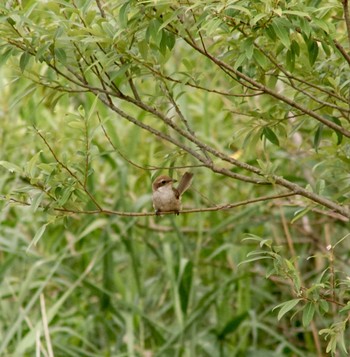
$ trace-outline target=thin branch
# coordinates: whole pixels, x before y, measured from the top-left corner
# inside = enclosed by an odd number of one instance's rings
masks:
[[[300,88],[295,85],[294,80],[298,82],[302,83],[319,91],[323,92],[327,94],[331,97],[335,97],[348,105],[348,101],[332,92],[328,91],[323,88],[311,83],[306,81],[291,74],[281,65],[277,61],[273,56],[255,41],[253,43],[256,48],[263,53],[266,58],[277,68],[285,75],[289,82],[288,83],[291,87],[309,97],[318,103],[326,105],[334,108],[342,112],[343,108],[337,106],[331,103],[324,102],[319,99],[308,92]],[[246,38],[249,37],[243,29],[238,27],[239,32]],[[301,33],[301,30],[297,29],[295,30]],[[235,22],[233,18],[231,19]]]
[[[291,99],[273,90],[234,68],[226,63],[220,60],[209,53],[204,52],[200,47],[195,44],[191,43],[188,39],[184,38],[185,41],[197,51],[203,55],[208,58],[226,73],[231,72],[237,76],[257,89],[262,91],[267,94],[289,105],[290,106],[299,110],[305,114],[317,120],[327,126],[349,138],[350,138],[350,132],[341,126],[337,124],[326,119],[320,115],[309,109],[303,106]]]
[[[87,188],[87,182],[89,170],[90,162],[89,164],[90,154],[89,133],[88,127],[88,123],[86,118],[84,118],[85,137],[85,162],[84,179],[83,186],[85,191]]]
[[[342,55],[344,58],[348,63],[350,66],[350,56],[346,51],[342,45],[336,40],[333,40],[334,43],[336,47]]]
[[[204,164],[213,171],[220,173],[233,178],[252,183],[265,184],[270,181],[266,179],[258,179],[234,173],[231,170],[215,166],[204,157],[188,146],[183,144],[170,136],[159,131],[149,126],[127,114],[114,105],[107,91],[103,88],[96,88],[85,84],[81,77],[80,83],[49,63],[48,65],[55,70],[57,74],[78,85],[87,88],[96,95],[110,108],[124,118],[157,136],[183,149]],[[255,167],[239,161],[205,144],[189,133],[176,126],[174,122],[162,113],[142,102],[128,96],[123,95],[117,88],[111,95],[134,104],[140,108],[154,115],[162,120],[167,125],[175,130],[181,135],[199,147],[211,153],[215,156],[236,166],[249,171],[257,175],[264,177],[264,173],[259,169]],[[240,78],[241,81],[245,81],[260,90],[288,104],[306,114],[319,120],[328,126],[343,133],[346,136],[350,136],[348,131],[334,123],[329,122],[322,117],[310,110],[301,106],[297,103],[272,90],[235,69],[204,51],[195,44],[190,42],[185,37],[185,41],[196,50],[208,58],[216,64],[226,73],[232,77],[232,73]],[[288,181],[281,177],[275,175],[271,175],[270,180],[289,189],[293,192],[301,195],[307,198],[347,217],[350,217],[349,210],[328,199],[308,191],[300,186]],[[14,41],[11,41],[17,46],[24,50],[28,51],[27,47]],[[74,72],[74,76],[79,79],[78,75]],[[101,97],[101,92],[106,94]],[[35,55],[33,49],[31,54]]]
[[[196,136],[195,132],[192,129],[189,124],[187,119],[182,112],[180,108],[173,97],[166,83],[164,83],[165,88],[166,90],[166,94],[171,103],[175,109],[179,117],[184,124],[188,132],[194,137]],[[208,162],[212,162],[212,160],[206,151],[201,148],[200,149],[208,161]]]
[[[147,171],[163,170],[170,169],[177,169],[192,168],[205,167],[205,165],[203,164],[192,165],[172,166],[166,167],[168,166],[158,166],[152,165],[142,166],[129,159],[112,141],[105,128],[99,115],[99,113],[97,113],[100,124],[105,137],[113,149],[127,162],[131,165],[139,169]]]
[[[214,172],[220,173],[233,178],[248,182],[252,182],[262,184],[266,184],[270,182],[267,180],[260,180],[248,178],[247,176],[237,174],[228,169],[219,167],[207,162],[207,160],[200,155],[194,150],[166,134],[162,133],[127,114],[106,100],[99,98],[114,111],[126,119],[159,137],[172,143],[177,146],[182,148],[203,163]],[[126,97],[125,100],[129,101],[160,118],[164,122],[196,145],[211,153],[215,156],[234,165],[258,175],[264,177],[265,175],[262,171],[254,166],[239,161],[221,152],[202,142],[185,131],[179,128],[168,118],[163,114],[143,103],[140,103],[129,97]],[[289,189],[293,192],[331,209],[347,217],[350,217],[350,213],[349,209],[338,204],[326,198],[312,192],[277,175],[270,175],[270,180]]]
[[[153,165],[142,166],[129,159],[112,141],[106,130],[105,126],[104,126],[100,117],[99,113],[97,113],[98,118],[104,135],[111,146],[123,159],[131,165],[139,169],[147,171],[163,170],[176,169],[184,169],[193,168],[206,167],[204,164],[186,165],[159,166]]]
[[[205,167],[205,165],[203,164],[192,165],[172,166],[166,167],[168,166],[158,166],[152,165],[142,166],[129,159],[126,155],[122,153],[122,152],[112,141],[106,130],[105,126],[104,126],[100,117],[99,113],[97,113],[98,118],[104,135],[111,146],[123,159],[131,165],[139,169],[149,171],[161,170],[170,169],[177,169],[192,168]]]
[[[187,81],[185,82],[182,80],[176,79],[162,73],[153,68],[152,66],[146,63],[141,61],[137,57],[133,57],[133,61],[134,60],[145,67],[155,75],[160,78],[165,79],[174,83],[181,84],[193,88],[205,91],[209,93],[213,93],[226,96],[229,97],[236,97],[240,98],[255,97],[260,95],[264,93],[261,91],[257,91],[256,89],[252,89],[256,92],[252,93],[248,94],[249,93],[241,94],[235,94],[218,90],[216,89],[210,89]],[[253,88],[248,88],[251,89]]]
[[[46,139],[34,125],[34,128],[37,133],[43,141],[53,156],[56,162],[64,169],[68,172],[70,176],[74,178],[79,185],[81,186],[84,191],[99,210],[99,211],[103,210],[99,204],[89,191],[88,191],[86,187],[84,187],[84,184],[74,172],[58,158],[51,146]]]
[[[202,45],[204,51],[207,52],[206,46],[204,40],[197,20],[193,10],[188,0],[187,3],[189,6],[189,8],[197,28],[199,37],[200,37],[200,41]],[[186,28],[186,30],[189,35],[189,32]]]
[[[186,145],[172,137],[164,133],[159,131],[148,125],[138,120],[120,109],[112,103],[106,98],[102,97],[98,98],[113,111],[120,115],[120,116],[145,130],[162,139],[171,143],[187,152],[201,162],[207,167],[213,170],[218,170],[216,172],[221,172],[221,168],[215,166],[204,157],[195,150]],[[243,181],[258,184],[266,184],[269,182],[267,180],[254,178],[247,176],[235,173],[227,169],[227,176]],[[216,156],[221,155],[229,160],[230,157],[223,154],[198,140],[197,138],[194,138],[193,143],[199,146],[212,153],[216,154]],[[157,112],[155,109],[149,107],[143,103],[141,103],[142,106],[149,109],[145,111],[151,110],[152,113]],[[179,130],[185,134],[184,137],[191,137],[189,133],[180,129]],[[243,167],[250,167],[251,166],[244,163],[238,162]],[[162,119],[164,117],[162,113],[158,113],[158,118],[160,114]],[[257,168],[256,170],[259,174],[260,171]],[[166,120],[171,122],[170,118]],[[237,161],[232,158],[233,161]],[[99,93],[94,93],[97,95]],[[255,169],[254,167],[251,168]]]
[[[106,16],[102,5],[100,0],[95,0],[100,12],[102,18],[106,18]]]
[[[302,93],[306,96],[310,98],[320,104],[331,107],[340,111],[341,110],[349,111],[348,109],[342,108],[332,103],[326,102],[321,100],[317,97],[313,95],[305,90],[297,86],[294,81],[304,84],[309,87],[313,88],[328,95],[328,96],[333,97],[347,104],[349,102],[344,98],[336,94],[326,90],[320,87],[300,78],[296,77],[287,71],[282,65],[277,62],[278,61],[266,51],[262,47],[255,43],[254,42],[254,46],[263,53],[266,58],[279,70],[283,73],[288,80],[291,87],[297,91]]]
[[[183,214],[196,213],[216,211],[228,210],[242,206],[244,206],[255,203],[260,202],[273,200],[292,196],[296,195],[293,193],[288,192],[274,195],[270,195],[246,200],[230,204],[216,205],[218,206],[201,208],[186,209],[179,212]],[[77,214],[85,214],[90,215],[101,214],[121,216],[134,217],[138,217],[157,216],[156,212],[127,212],[111,210],[107,209],[95,210],[79,210],[64,208],[52,208],[53,210],[64,213]],[[9,201],[23,205],[28,206],[32,206],[29,202],[18,200],[14,198],[9,199],[4,196],[0,196],[0,200]],[[174,214],[174,212],[162,212],[162,215],[169,215]],[[46,208],[41,206],[40,206],[42,208]]]

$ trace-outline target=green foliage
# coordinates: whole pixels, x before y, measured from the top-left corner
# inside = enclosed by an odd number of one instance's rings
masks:
[[[28,1],[6,1],[0,4],[1,125],[0,130],[0,298],[0,355],[118,356],[294,356],[346,355],[349,348],[349,218],[350,176],[349,39],[342,1],[209,1]],[[201,212],[159,217],[151,216],[151,181],[162,172],[178,178],[188,169],[195,174],[193,187],[183,195],[183,208],[200,208]],[[218,206],[240,202],[234,209]]]

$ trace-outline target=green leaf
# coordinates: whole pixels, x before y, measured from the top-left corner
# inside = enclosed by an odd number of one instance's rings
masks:
[[[293,72],[295,68],[295,52],[293,50],[289,49],[287,52],[286,57],[286,63],[287,69],[291,72]]]
[[[186,313],[189,301],[192,284],[193,270],[193,265],[191,261],[187,261],[183,269],[179,286],[179,293],[180,299],[181,309],[183,313]]]
[[[315,304],[312,302],[308,302],[304,308],[303,311],[302,322],[304,327],[307,327],[311,322],[313,318],[315,311]]]
[[[299,56],[300,54],[300,47],[297,41],[293,40],[292,39],[291,46],[291,50],[294,54],[295,56]]]
[[[5,49],[0,55],[0,67],[4,65],[4,63],[5,65],[10,56],[12,56],[13,52],[13,49],[11,48],[7,48],[9,49]]]
[[[319,124],[314,137],[314,148],[317,153],[318,151],[319,145],[321,141],[323,129],[324,129],[324,124],[321,123]]]
[[[254,47],[254,39],[250,37],[243,41],[242,46],[242,50],[245,54],[245,56],[248,60],[252,60],[251,59],[253,55]]]
[[[262,19],[268,16],[266,15],[268,14],[261,13],[257,15],[252,19],[250,21],[250,25],[253,26],[257,23]]]
[[[338,311],[341,313],[348,313],[350,310],[350,302],[347,302],[347,303],[343,308]]]
[[[231,333],[235,332],[241,324],[248,316],[248,312],[245,312],[241,314],[236,316],[227,322],[226,324],[218,334],[218,339],[221,340],[225,339],[226,336]]]
[[[292,219],[291,224],[295,223],[298,220],[307,214],[311,209],[311,207],[307,207],[296,211],[294,214],[294,218]]]
[[[149,48],[148,43],[146,40],[142,40],[138,42],[138,48],[141,55],[144,60],[147,60],[148,56],[148,52]]]
[[[312,23],[314,27],[315,25],[321,29],[327,34],[329,34],[330,30],[329,26],[328,26],[327,22],[324,21],[318,18],[314,17],[312,19]]]
[[[237,266],[238,267],[244,264],[250,263],[261,260],[268,259],[274,259],[270,256],[266,256],[263,255],[256,257],[244,260],[245,261],[240,262]]]
[[[12,163],[7,161],[0,161],[0,166],[4,167],[6,169],[12,173],[16,172],[17,173],[22,173],[22,171],[20,167],[15,164]]]
[[[28,64],[31,57],[29,53],[27,52],[23,52],[20,58],[20,62],[19,63],[21,71],[24,72],[24,71]]]
[[[162,54],[165,55],[167,47],[170,50],[174,47],[175,43],[175,36],[167,31],[166,30],[162,30],[161,33],[161,39],[159,47]]]
[[[321,42],[322,48],[323,50],[327,57],[328,55],[328,57],[332,55],[331,54],[330,46],[328,46],[328,44],[323,41]]]
[[[237,59],[234,65],[234,69],[237,70],[239,70],[241,73],[241,70],[239,69],[241,66],[246,60],[246,55],[244,52],[240,54]]]
[[[326,187],[326,183],[324,179],[319,179],[319,181],[318,179],[316,183],[316,187],[315,189],[316,193],[320,195],[324,195],[325,191],[324,193]]]
[[[332,121],[336,124],[340,126],[342,126],[342,124],[340,120],[338,120],[340,119],[334,116],[330,116],[326,115],[327,119],[331,120]],[[337,145],[340,145],[342,142],[343,138],[343,134],[337,131],[335,131],[335,133],[337,137]]]
[[[288,312],[294,308],[302,299],[300,298],[298,299],[293,299],[282,303],[274,307],[273,310],[277,309],[281,309],[280,310],[277,317],[278,321],[279,320]]]
[[[307,45],[309,57],[309,62],[311,66],[313,66],[318,56],[318,53],[319,51],[317,42],[311,39],[310,38],[307,42]]]
[[[127,13],[129,9],[130,2],[128,1],[123,4],[124,5],[120,8],[119,13],[119,22],[121,26],[121,27],[125,28],[127,26],[128,22],[128,15]]]
[[[166,45],[170,51],[172,50],[175,44],[176,40],[175,35],[167,31],[164,31],[165,37],[165,41]]]
[[[65,64],[67,60],[67,56],[65,50],[62,48],[55,48],[55,54],[56,58],[60,63]]]
[[[244,13],[250,17],[251,17],[251,12],[245,7],[237,5],[230,5],[229,4],[228,9],[239,10],[237,11],[242,12]]]
[[[301,17],[310,18],[309,13],[301,11],[289,10],[284,10],[283,9],[282,14],[293,15]]]
[[[272,25],[270,26],[268,26],[265,30],[265,32],[269,38],[273,41],[275,41],[277,38],[276,31],[275,33],[274,29]]]
[[[39,159],[40,155],[42,151],[41,149],[40,151],[35,154],[27,163],[25,169],[26,172],[31,178],[35,176],[36,166],[37,163]]]
[[[319,303],[320,311],[326,313],[329,311],[329,304],[328,302],[324,300],[320,300]]]
[[[96,96],[93,101],[90,108],[85,117],[85,119],[88,123],[96,113],[97,104],[99,103],[99,95],[96,95]]]
[[[48,225],[48,223],[46,223],[40,227],[36,233],[34,237],[30,243],[27,249],[28,252],[30,249],[33,245],[35,246],[43,235]]]
[[[148,40],[152,38],[157,45],[158,46],[160,45],[162,38],[163,31],[159,31],[161,24],[161,23],[158,19],[155,19],[151,20],[147,28],[146,33],[146,40]]]
[[[44,198],[45,194],[44,192],[40,192],[34,196],[32,201],[31,203],[31,207],[34,213],[35,212],[36,212],[41,203],[43,198]]]
[[[42,174],[49,175],[56,169],[57,165],[56,163],[51,163],[49,164],[45,163],[41,163],[37,165],[37,168],[40,169]]]
[[[90,223],[89,223],[87,227],[79,234],[78,239],[80,239],[92,233],[92,232],[96,230],[101,229],[106,226],[108,222],[106,219],[102,218],[94,220]]]
[[[265,128],[264,126],[262,133],[266,138],[268,140],[272,143],[277,146],[279,146],[279,142],[278,138],[274,132],[270,128],[266,126]]]
[[[347,342],[345,342],[345,335],[344,337],[345,326],[344,329],[340,331],[339,336],[339,344],[341,348],[346,354],[347,356],[348,354],[347,348],[346,346],[348,342],[348,338],[347,340],[346,338]]]
[[[70,186],[63,188],[62,194],[57,203],[60,207],[64,206],[70,197],[73,191],[74,191],[74,187]]]
[[[311,27],[309,23],[304,17],[300,17],[299,20],[299,24],[303,34],[308,38],[310,37],[311,31]]]
[[[267,70],[268,68],[268,62],[266,58],[259,50],[255,49],[254,48],[253,57],[254,59],[262,69]]]
[[[281,41],[284,46],[284,47],[289,48],[291,43],[289,35],[289,28],[287,28],[285,27],[285,23],[281,21],[282,20],[278,18],[274,18],[272,22],[272,26],[277,36]]]
[[[273,41],[276,41],[277,38],[276,33],[274,30],[272,25],[267,27],[266,26],[265,32],[268,37],[271,37],[269,38]]]

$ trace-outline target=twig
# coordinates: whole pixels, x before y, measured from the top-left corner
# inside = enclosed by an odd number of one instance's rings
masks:
[[[103,98],[99,99],[124,118],[159,137],[160,137],[172,143],[177,146],[182,148],[203,163],[214,172],[220,173],[233,178],[248,182],[252,182],[262,184],[266,184],[270,182],[267,180],[260,180],[235,173],[228,169],[219,167],[207,162],[206,158],[204,158],[195,151],[172,137],[157,130],[141,122],[134,118]],[[263,177],[264,173],[259,169],[254,166],[245,163],[235,159],[231,156],[229,156],[207,145],[191,135],[186,131],[179,128],[168,118],[163,114],[143,103],[138,103],[132,98],[127,97],[126,100],[134,103],[141,108],[153,114],[163,120],[168,125],[195,144],[219,158],[241,168]],[[350,213],[349,209],[338,204],[326,198],[312,192],[277,175],[270,175],[270,179],[274,182],[289,189],[290,191],[305,197],[347,217],[350,218]]]
[[[203,164],[188,165],[158,166],[152,165],[142,166],[129,159],[126,155],[122,153],[122,152],[112,141],[106,130],[105,126],[104,126],[100,117],[99,113],[97,113],[98,118],[104,135],[109,143],[116,152],[127,162],[131,165],[139,169],[147,171],[163,170],[176,169],[185,169],[192,168],[207,167]]]
[[[106,16],[102,5],[100,1],[101,0],[95,0],[100,12],[102,18],[106,18]]]
[[[212,207],[198,208],[190,209],[186,209],[179,212],[183,214],[217,211],[227,210],[259,202],[272,200],[286,197],[295,196],[295,193],[286,192],[288,193],[283,193],[274,195],[270,195],[246,200],[230,204],[219,205]],[[75,214],[85,214],[89,215],[102,214],[133,217],[139,217],[156,216],[156,212],[128,212],[118,211],[106,209],[101,208],[100,210],[78,210],[66,208],[57,208],[53,207],[52,209],[56,211],[61,212]],[[32,206],[29,202],[18,200],[14,198],[9,199],[3,196],[0,196],[1,200],[9,201],[23,205],[28,206]],[[174,214],[174,212],[162,212],[162,215],[169,215]],[[44,208],[43,205],[39,207]]]
[[[86,187],[84,187],[84,184],[72,170],[59,159],[54,151],[51,146],[46,139],[34,125],[34,128],[37,133],[43,141],[53,156],[56,162],[64,169],[69,173],[69,175],[73,177],[82,188],[92,201],[99,210],[99,211],[103,210],[99,204],[89,191],[88,191]]]
[[[179,117],[185,126],[188,132],[194,137],[196,136],[195,132],[192,129],[189,124],[187,119],[182,112],[180,108],[176,102],[168,87],[166,83],[164,83],[165,88],[166,90],[167,96],[173,106]],[[212,161],[210,157],[206,151],[199,147],[199,148],[202,152],[208,161],[208,162],[212,163]]]
[[[266,58],[280,71],[284,74],[288,81],[287,84],[291,86],[292,88],[310,98],[316,102],[325,106],[327,106],[338,110],[349,111],[348,109],[342,108],[335,104],[323,101],[307,91],[297,86],[294,82],[294,80],[307,86],[315,89],[339,100],[347,104],[348,104],[348,101],[336,94],[328,91],[318,86],[308,82],[300,78],[296,77],[290,73],[281,65],[277,61],[273,56],[266,51],[260,46],[254,42],[254,46],[263,53]]]
[[[167,134],[161,132],[129,115],[113,104],[106,98],[100,97],[99,99],[111,109],[125,119],[160,138],[171,143],[187,152],[195,158],[197,159],[214,172],[223,173],[230,177],[246,182],[265,185],[270,183],[268,181],[262,178],[255,178],[232,172],[231,170],[221,168],[214,165],[201,155],[195,150],[186,145]],[[181,134],[187,138],[191,138],[193,143],[207,151],[212,153],[219,158],[225,158],[227,161],[247,170],[261,175],[260,170],[250,165],[238,161],[220,152],[205,144],[185,131],[175,126],[170,119],[166,117],[161,113],[141,102],[140,106],[149,112],[165,120],[166,124],[175,128]]]
[[[113,87],[113,92],[107,91],[103,85],[99,88],[85,84],[83,79],[68,67],[66,71],[73,72],[74,78],[60,70],[51,63],[47,63],[56,73],[79,86],[87,88],[96,95],[99,95],[100,100],[117,113],[124,118],[162,139],[167,141],[183,149],[204,164],[213,171],[220,173],[233,178],[248,182],[259,184],[266,184],[270,181],[287,188],[292,192],[303,196],[332,210],[341,214],[346,217],[350,217],[349,209],[319,195],[308,191],[302,187],[276,175],[271,175],[267,179],[262,171],[256,167],[234,159],[226,154],[211,147],[184,130],[175,125],[172,121],[162,113],[141,101],[123,94],[118,89]],[[208,152],[220,159],[257,175],[261,176],[261,179],[254,178],[232,172],[232,170],[213,165],[203,156],[190,147],[175,139],[169,135],[163,133],[129,115],[118,108],[111,100],[110,95],[131,103],[143,110],[161,119],[166,124],[195,145]],[[258,82],[204,51],[194,43],[185,38],[184,40],[192,47],[215,63],[220,68],[231,77],[238,76],[241,82],[249,83],[251,87],[262,91],[288,104],[306,114],[322,122],[346,136],[350,137],[350,132],[342,127],[325,119],[313,111],[303,107],[294,101],[278,93]],[[23,44],[7,39],[12,43],[28,53],[35,55],[35,49],[29,49]],[[98,73],[99,80],[102,80]],[[90,196],[89,191],[85,192]],[[101,93],[105,93],[104,97]]]
[[[84,118],[85,137],[85,162],[84,179],[83,186],[85,191],[87,188],[87,182],[89,170],[89,164],[90,166],[89,160],[90,156],[89,152],[90,152],[89,138],[89,134],[87,118]]]
[[[100,116],[98,112],[97,113],[98,119],[104,135],[109,143],[116,152],[127,162],[133,166],[139,169],[146,170],[155,170],[152,168],[147,168],[136,163],[131,160],[124,155],[115,145],[112,141],[105,128],[103,124]]]
[[[229,97],[236,97],[240,98],[255,97],[264,94],[262,91],[258,91],[254,89],[255,93],[235,94],[215,89],[206,88],[206,87],[186,81],[181,80],[173,78],[167,75],[160,72],[147,63],[146,63],[142,61],[138,58],[136,57],[132,57],[132,59],[152,72],[152,74],[156,75],[156,76],[171,82],[191,87],[197,89],[205,91],[209,93],[212,93]]]
[[[344,48],[338,41],[334,40],[333,41],[336,47],[342,55],[344,58],[348,63],[350,66],[350,56],[346,51]]]
[[[198,46],[185,38],[183,39],[194,49],[209,59],[214,63],[226,73],[230,72],[234,74],[257,89],[289,105],[290,106],[299,110],[305,114],[317,120],[327,126],[349,138],[350,138],[350,131],[335,123],[326,119],[320,115],[309,109],[303,106],[291,99],[287,97],[282,94],[275,91],[245,74],[239,71],[231,66],[215,57],[209,53],[204,51]]]

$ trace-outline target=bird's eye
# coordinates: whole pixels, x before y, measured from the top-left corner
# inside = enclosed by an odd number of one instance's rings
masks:
[[[161,184],[165,185],[163,184],[166,184],[166,180],[163,180],[162,179]]]

